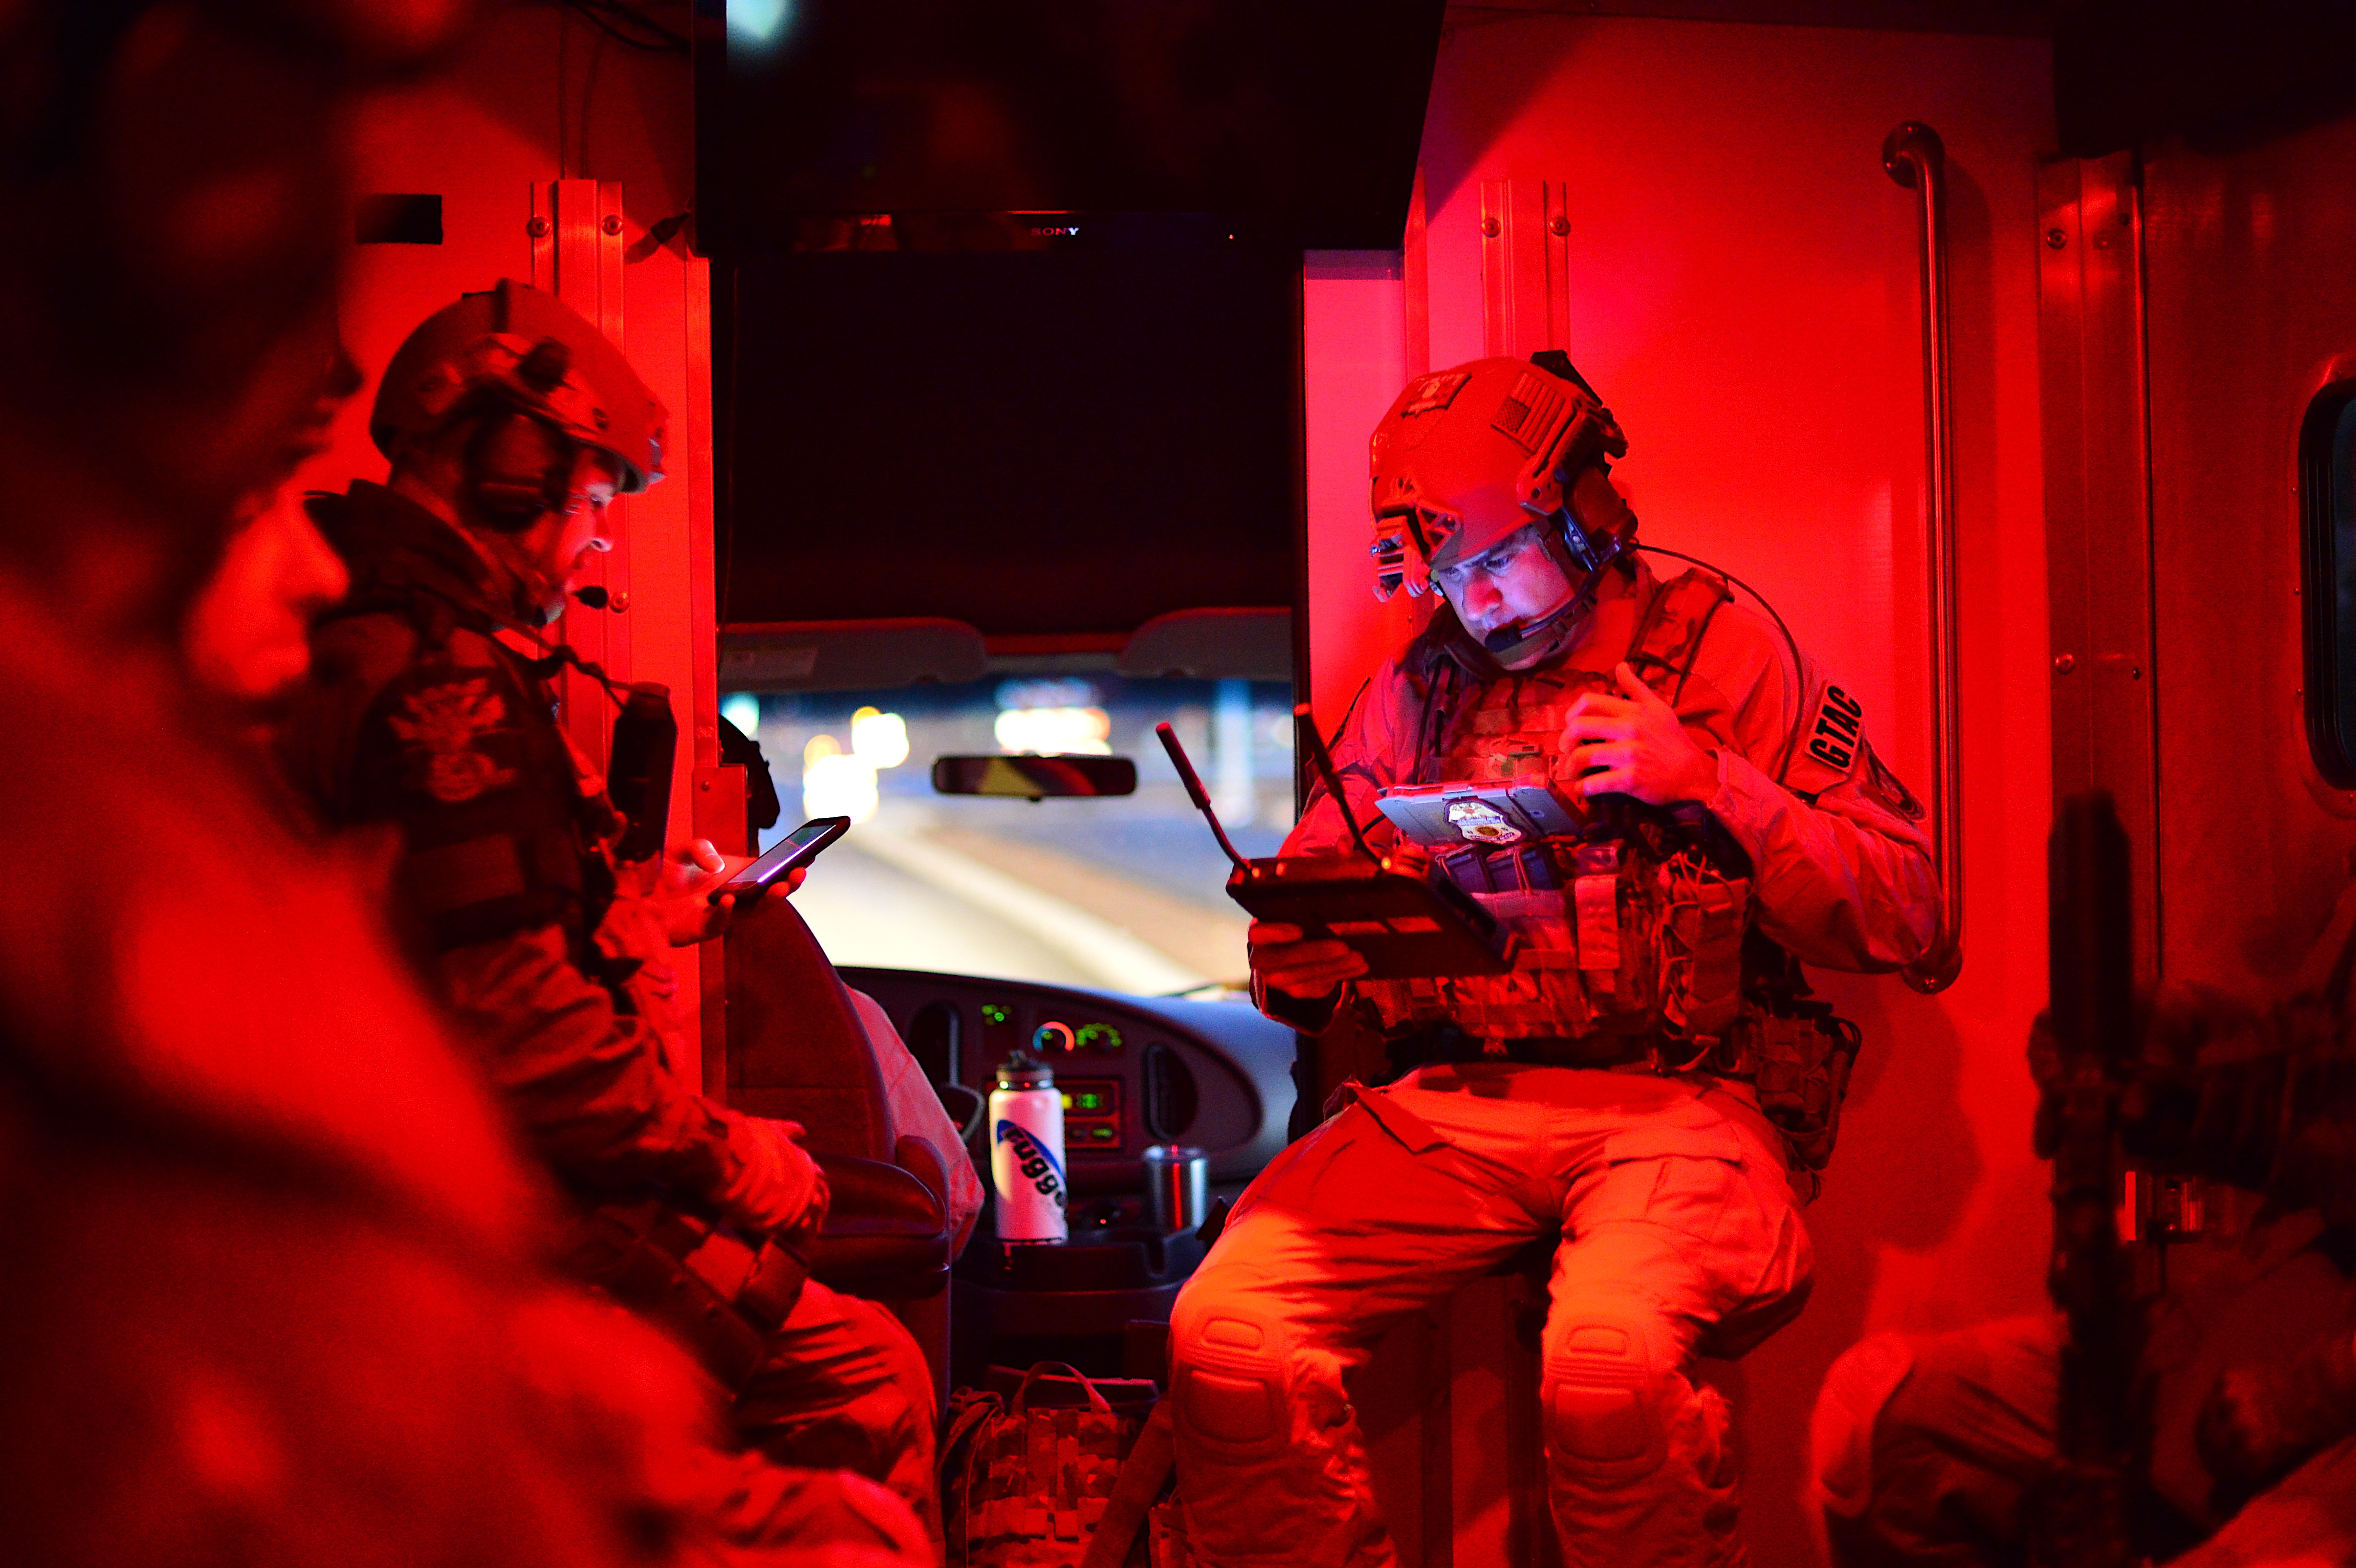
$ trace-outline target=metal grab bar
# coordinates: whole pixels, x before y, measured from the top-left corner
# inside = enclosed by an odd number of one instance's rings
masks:
[[[1946,988],[1961,972],[1964,918],[1959,684],[1957,668],[1951,379],[1943,142],[1930,126],[1911,121],[1893,129],[1882,145],[1882,165],[1895,182],[1921,193],[1922,288],[1928,475],[1926,543],[1932,581],[1930,637],[1933,693],[1932,739],[1934,768],[1932,813],[1936,864],[1945,900],[1940,944],[1901,972],[1907,985],[1927,996]]]

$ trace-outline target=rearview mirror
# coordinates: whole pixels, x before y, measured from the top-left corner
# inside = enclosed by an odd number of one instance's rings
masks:
[[[1136,792],[1137,767],[1130,758],[1093,754],[1018,755],[946,755],[936,758],[932,772],[933,787],[937,794],[1023,797],[1028,798],[1132,795]]]

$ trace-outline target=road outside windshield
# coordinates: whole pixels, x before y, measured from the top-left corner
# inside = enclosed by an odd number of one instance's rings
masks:
[[[1164,995],[1246,981],[1245,916],[1223,893],[1228,864],[1184,794],[1152,732],[1168,720],[1190,752],[1237,847],[1248,856],[1274,854],[1293,818],[1290,683],[1126,679],[1092,675],[1001,677],[977,683],[848,693],[728,695],[722,710],[765,750],[785,809],[778,824],[760,836],[764,849],[810,816],[849,815],[855,826],[819,860],[794,901],[835,965],[910,968]],[[929,783],[935,755],[1025,752],[1107,753],[1132,757],[1141,775],[1135,796],[1040,801],[935,795]]]

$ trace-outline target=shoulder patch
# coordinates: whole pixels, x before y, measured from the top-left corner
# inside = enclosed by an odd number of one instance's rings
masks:
[[[400,743],[414,785],[443,804],[460,804],[515,782],[520,774],[513,764],[500,761],[487,742],[511,727],[507,703],[487,674],[421,685],[400,697],[387,715],[388,725]]]
[[[1470,371],[1448,371],[1427,375],[1415,383],[1399,408],[1400,418],[1409,418],[1445,411],[1472,378]]]
[[[1837,686],[1826,686],[1804,746],[1808,755],[1826,767],[1845,774],[1851,770],[1858,752],[1867,749],[1862,734],[1862,704]]]

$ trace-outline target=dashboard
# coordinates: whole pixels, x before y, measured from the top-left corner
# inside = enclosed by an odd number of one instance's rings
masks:
[[[841,978],[882,1004],[928,1079],[990,1093],[997,1067],[1014,1049],[1027,1049],[1049,1066],[1064,1096],[1067,1174],[1075,1194],[1133,1191],[1143,1183],[1141,1152],[1148,1145],[1179,1143],[1205,1150],[1214,1183],[1247,1181],[1283,1147],[1294,1095],[1290,1070],[1296,1045],[1293,1030],[1264,1017],[1246,999],[1192,1000],[888,968],[842,967]]]

